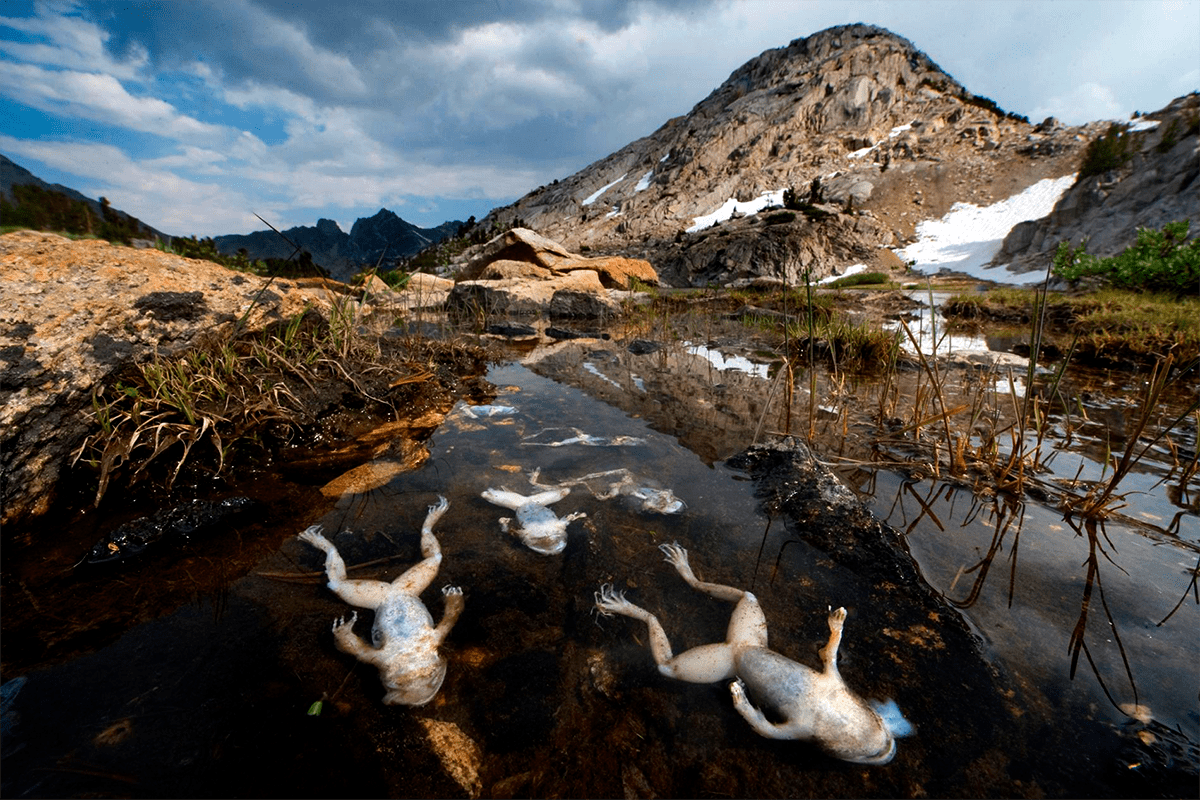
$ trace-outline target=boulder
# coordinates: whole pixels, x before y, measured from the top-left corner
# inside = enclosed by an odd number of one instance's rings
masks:
[[[567,263],[559,267],[559,271],[573,271],[581,269],[595,271],[606,288],[630,289],[633,278],[644,284],[657,286],[659,282],[658,276],[652,265],[646,260],[613,256],[609,257],[581,258]]]
[[[509,278],[525,278],[537,280],[547,280],[554,277],[554,273],[548,269],[529,262],[506,259],[500,259],[487,264],[479,275],[479,279],[490,280],[501,280]]]
[[[364,301],[374,306],[397,310],[435,309],[444,306],[454,285],[452,280],[424,273],[413,273],[404,288],[398,291],[388,286],[376,276],[372,277],[365,287]]]
[[[92,390],[125,365],[158,353],[165,356],[190,347],[201,335],[220,335],[238,322],[252,330],[302,312],[309,305],[328,311],[333,296],[323,288],[302,288],[294,281],[239,273],[210,262],[185,258],[155,250],[115,246],[101,240],[74,241],[51,233],[19,231],[0,236],[0,451],[0,524],[10,524],[48,511],[60,473],[89,431]]]
[[[568,251],[559,243],[541,236],[530,230],[523,228],[514,228],[501,234],[485,244],[480,252],[474,256],[460,272],[460,279],[471,280],[480,278],[485,267],[493,262],[503,260],[525,262],[547,269],[552,269],[562,262],[580,258]]]
[[[451,293],[449,303],[453,307],[465,310],[479,310],[490,315],[540,315],[558,309],[557,313],[569,316],[604,316],[618,313],[620,308],[617,302],[609,298],[595,271],[577,270],[568,274],[541,281],[517,278],[465,281],[458,282]],[[583,300],[585,295],[596,297],[594,301]],[[558,293],[563,293],[556,304],[554,300]]]
[[[592,258],[569,252],[563,245],[523,228],[513,228],[490,241],[458,272],[461,280],[501,280],[511,278],[545,279],[581,270],[593,271],[599,275],[602,284],[608,288],[629,289],[632,279],[651,285],[659,285],[658,274],[649,262],[639,259],[610,256]]]

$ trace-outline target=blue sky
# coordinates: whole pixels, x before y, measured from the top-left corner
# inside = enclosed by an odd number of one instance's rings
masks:
[[[835,24],[877,23],[909,39],[970,90],[1034,121],[1052,115],[1072,124],[1151,111],[1200,86],[1200,0],[1118,0],[818,2],[664,0],[579,2],[571,0],[359,0],[337,3],[312,0],[38,3],[5,0],[0,6],[0,151],[44,179],[102,197],[167,233],[206,236],[263,229],[254,212],[282,228],[333,218],[347,231],[354,220],[386,207],[419,226],[483,215],[541,185],[571,174],[689,110],[749,58]]]

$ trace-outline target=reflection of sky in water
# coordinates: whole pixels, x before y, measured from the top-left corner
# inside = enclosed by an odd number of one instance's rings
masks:
[[[618,388],[623,388],[620,384],[600,371],[592,362],[584,362],[583,365],[584,370],[600,378]]]
[[[686,352],[704,357],[718,370],[738,370],[765,379],[769,378],[768,365],[755,363],[742,356],[731,356],[703,345],[693,345],[685,343]]]
[[[932,297],[933,306],[925,305],[918,309],[919,320],[905,322],[925,355],[933,355],[935,338],[937,342],[936,355],[943,356],[956,352],[979,351],[986,351],[990,349],[985,338],[963,333],[948,332],[946,321],[938,309],[953,294],[942,292],[933,292]],[[917,353],[916,349],[907,335],[902,335],[901,347],[904,352]],[[914,291],[909,296],[927,303],[931,300],[928,292]],[[888,330],[901,329],[900,322],[888,322],[884,327]]]

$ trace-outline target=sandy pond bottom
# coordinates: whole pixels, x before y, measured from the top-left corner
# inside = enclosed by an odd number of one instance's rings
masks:
[[[284,530],[261,552],[238,539],[196,544],[190,557],[219,564],[230,547],[254,557],[254,568],[212,590],[158,609],[143,600],[177,568],[160,559],[132,565],[118,577],[72,578],[79,605],[45,621],[62,639],[91,615],[128,607],[122,634],[38,663],[38,645],[28,633],[5,642],[5,664],[18,664],[25,683],[5,711],[3,796],[1110,796],[1195,795],[1197,766],[1200,609],[1189,598],[1162,628],[1156,626],[1183,594],[1198,552],[1194,515],[1174,538],[1120,525],[1106,526],[1096,588],[1085,627],[1087,648],[1072,679],[1068,645],[1085,593],[1089,542],[1044,507],[982,504],[962,489],[883,471],[859,472],[855,488],[871,494],[870,509],[903,533],[923,580],[855,566],[854,558],[815,546],[803,520],[764,512],[754,479],[723,462],[751,441],[766,397],[765,380],[695,366],[682,371],[667,353],[651,353],[632,363],[618,344],[597,344],[497,368],[488,376],[513,414],[472,418],[460,405],[433,436],[427,462],[366,494],[350,495],[319,520],[351,565],[393,557],[353,575],[390,580],[418,559],[419,530],[428,505],[444,494],[451,508],[434,529],[445,555],[439,577],[424,597],[435,620],[441,617],[443,584],[462,586],[467,607],[447,642],[448,676],[436,700],[421,708],[384,707],[377,672],[334,649],[330,624],[349,610],[317,577],[321,554]],[[725,684],[690,685],[659,677],[646,646],[645,626],[624,618],[596,618],[592,593],[609,580],[661,618],[676,650],[723,639],[731,607],[687,588],[656,548],[673,540],[687,547],[700,578],[754,590],[765,610],[773,649],[815,667],[830,605],[850,610],[840,656],[843,677],[865,697],[893,698],[916,728],[887,766],[867,767],[834,761],[809,744],[763,740],[735,713]],[[619,468],[685,501],[683,514],[654,514],[629,496],[600,500],[580,486],[552,508],[560,515],[582,511],[560,556],[539,556],[500,531],[498,517],[512,515],[478,496],[492,486],[533,493],[527,474],[538,467],[546,484]],[[6,598],[25,584],[21,565],[6,564]],[[581,432],[621,442],[549,446]],[[1136,687],[1135,697],[1107,617],[1116,625]],[[1139,722],[1116,707],[1136,701],[1152,715]],[[355,628],[369,637],[370,613]]]

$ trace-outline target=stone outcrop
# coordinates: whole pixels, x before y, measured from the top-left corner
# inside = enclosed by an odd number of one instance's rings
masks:
[[[84,413],[91,409],[92,390],[128,362],[179,352],[206,335],[223,335],[237,319],[253,329],[304,311],[306,306],[328,309],[336,295],[328,287],[349,288],[331,281],[269,279],[235,272],[211,262],[184,258],[158,251],[115,246],[100,240],[73,241],[51,233],[20,231],[0,236],[0,503],[0,523],[47,511],[60,473],[90,428]]]
[[[1131,156],[1126,164],[1109,172],[1080,179],[1062,196],[1049,216],[1017,224],[1008,235],[993,263],[1006,264],[1012,271],[1045,270],[1060,242],[1069,241],[1075,247],[1086,239],[1088,252],[1101,258],[1116,255],[1135,242],[1138,228],[1160,228],[1167,223],[1184,219],[1191,220],[1190,235],[1200,235],[1200,134],[1195,123],[1200,114],[1200,94],[1194,93],[1175,100],[1162,110],[1145,115],[1137,126],[1148,129],[1129,133]]]
[[[424,273],[413,273],[402,290],[394,290],[376,276],[372,276],[364,286],[363,299],[368,305],[395,310],[439,309],[444,306],[455,283],[451,280]]]
[[[489,316],[538,315],[603,318],[619,316],[621,309],[620,304],[610,296],[594,270],[576,270],[564,275],[554,276],[544,280],[515,277],[491,280],[462,281],[455,284],[449,300],[450,307],[473,312],[481,312]]]
[[[990,203],[1021,191],[1041,179],[1074,173],[1082,147],[1102,126],[1071,128],[1053,124],[1037,126],[968,91],[907,40],[872,25],[847,25],[823,31],[752,59],[689,112],[573,175],[537,189],[508,206],[494,210],[481,224],[521,220],[540,235],[559,241],[567,249],[648,259],[669,285],[705,285],[716,275],[752,273],[794,278],[803,267],[818,279],[860,262],[877,269],[896,262],[887,249],[910,241],[919,222],[944,215],[955,202]],[[711,231],[702,220],[733,201],[743,203],[746,215],[781,201],[786,188],[831,207],[838,221],[816,224],[799,213],[761,244],[761,228],[722,222]],[[725,233],[719,248],[712,236]]]
[[[496,237],[481,247],[458,272],[460,279],[471,280],[482,278],[496,279],[521,277],[544,278],[566,275],[580,270],[595,272],[605,288],[630,289],[633,279],[648,285],[658,285],[658,276],[652,265],[645,260],[619,257],[587,257],[569,251],[560,243],[523,228],[514,228]]]
[[[448,302],[451,308],[494,315],[533,315],[559,317],[610,318],[621,314],[621,304],[611,294],[632,288],[635,281],[656,286],[659,278],[653,267],[644,260],[616,257],[589,258],[569,251],[559,243],[526,229],[513,228],[484,244],[458,272],[460,280],[454,287]]]

